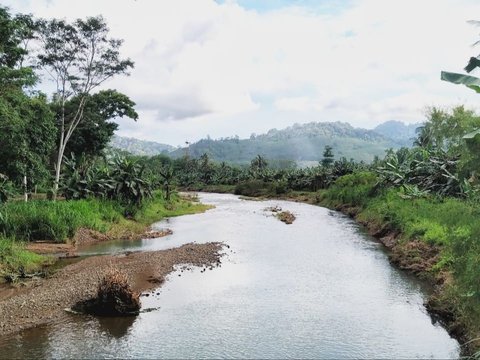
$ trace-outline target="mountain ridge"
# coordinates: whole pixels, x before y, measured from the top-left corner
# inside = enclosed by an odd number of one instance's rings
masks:
[[[283,129],[271,129],[263,134],[256,135],[252,134],[250,138],[242,139],[236,136],[212,140],[211,138],[202,139],[183,148],[176,148],[170,145],[124,137],[116,136],[110,145],[130,152],[136,155],[155,155],[163,153],[176,158],[183,156],[187,154],[192,157],[199,157],[206,152],[214,161],[224,161],[234,163],[247,163],[258,154],[272,160],[293,160],[297,162],[309,162],[321,160],[325,145],[332,146],[336,158],[344,157],[348,159],[352,158],[358,161],[371,161],[376,156],[383,156],[387,148],[398,148],[402,146],[411,146],[415,130],[420,124],[407,124],[394,120],[389,120],[372,129],[356,128],[346,122],[312,122],[301,124],[297,123]]]

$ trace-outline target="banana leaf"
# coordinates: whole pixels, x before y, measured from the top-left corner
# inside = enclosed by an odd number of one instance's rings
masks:
[[[480,80],[479,78],[468,75],[461,74],[441,71],[441,80],[457,84],[465,85],[478,93],[480,93]]]

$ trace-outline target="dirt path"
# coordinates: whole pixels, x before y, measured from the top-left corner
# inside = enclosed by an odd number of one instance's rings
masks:
[[[50,278],[38,280],[29,284],[26,288],[21,289],[10,296],[0,300],[0,337],[24,329],[59,320],[66,315],[65,308],[69,308],[77,301],[93,296],[100,277],[109,266],[116,266],[128,274],[130,283],[135,291],[139,292],[158,287],[169,273],[173,271],[175,265],[184,264],[190,264],[196,266],[216,266],[220,264],[221,250],[223,245],[219,243],[210,243],[206,244],[187,244],[178,248],[152,252],[142,252],[119,255],[111,255],[90,257],[65,267],[58,271]]]

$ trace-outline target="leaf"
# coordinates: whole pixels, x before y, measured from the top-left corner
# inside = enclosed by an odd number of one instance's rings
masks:
[[[469,73],[475,69],[476,67],[480,67],[480,59],[479,59],[475,57],[471,57],[467,66],[463,69]]]
[[[449,82],[456,84],[459,84],[464,85],[476,91],[476,87],[480,87],[480,80],[479,78],[468,75],[446,72],[442,71],[441,74],[441,80]]]

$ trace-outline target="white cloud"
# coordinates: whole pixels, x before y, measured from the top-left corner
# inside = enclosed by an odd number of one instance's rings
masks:
[[[357,126],[371,127],[385,120],[396,119],[412,122],[422,120],[424,106],[466,103],[475,107],[480,98],[468,89],[439,81],[440,70],[460,71],[469,57],[479,51],[468,46],[477,39],[479,30],[465,22],[480,13],[480,2],[470,0],[358,0],[342,11],[328,14],[297,7],[285,8],[262,13],[244,9],[232,1],[222,5],[210,0],[181,0],[171,1],[139,0],[135,1],[89,0],[78,2],[64,0],[6,1],[14,10],[33,13],[37,16],[74,18],[103,13],[109,24],[113,36],[125,39],[124,52],[135,61],[136,67],[129,78],[119,78],[107,84],[126,93],[137,102],[141,118],[137,123],[120,122],[120,133],[178,145],[187,138],[191,141],[209,134],[215,137],[237,134],[247,136],[252,132],[259,133],[269,128],[286,126],[294,122],[346,120]]]

